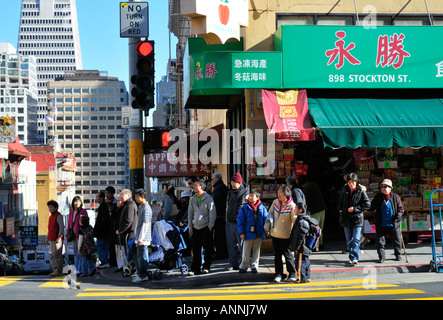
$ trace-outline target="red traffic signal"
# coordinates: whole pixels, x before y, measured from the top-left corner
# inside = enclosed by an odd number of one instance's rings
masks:
[[[169,147],[169,144],[172,139],[171,138],[168,131],[164,131],[163,133],[162,131],[161,138],[161,145],[164,149],[165,148]]]
[[[139,56],[143,56],[145,57],[149,55],[152,52],[153,48],[151,44],[147,41],[139,41],[136,46],[136,51]]]

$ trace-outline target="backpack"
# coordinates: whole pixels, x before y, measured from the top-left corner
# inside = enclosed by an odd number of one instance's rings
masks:
[[[316,246],[321,235],[322,230],[321,229],[318,224],[318,222],[316,219],[309,216],[306,216],[302,218],[309,223],[309,231],[305,239],[305,245],[311,250],[313,250]]]

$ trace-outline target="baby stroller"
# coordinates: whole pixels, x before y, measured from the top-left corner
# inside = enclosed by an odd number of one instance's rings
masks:
[[[182,255],[179,251],[186,249],[186,245],[181,235],[179,228],[170,222],[162,220],[157,222],[156,222],[153,229],[151,245],[152,252],[149,256],[149,261],[156,269],[153,273],[149,270],[148,275],[149,279],[159,280],[163,278],[163,273],[159,270],[167,271],[171,271],[176,268],[180,270],[182,274],[188,274],[188,266],[182,262]]]

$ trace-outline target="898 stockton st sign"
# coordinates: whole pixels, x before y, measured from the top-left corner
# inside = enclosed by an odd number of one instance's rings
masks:
[[[443,84],[443,44],[440,40],[443,35],[443,28],[432,26],[411,26],[407,27],[389,26],[378,27],[374,29],[368,29],[358,26],[283,26],[275,33],[276,50],[283,50],[283,87],[321,88],[441,88]],[[297,41],[283,41],[291,37]]]

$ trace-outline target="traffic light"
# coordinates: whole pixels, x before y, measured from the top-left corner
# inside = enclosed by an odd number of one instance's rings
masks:
[[[155,103],[154,94],[155,81],[154,74],[154,41],[139,41],[136,46],[137,58],[136,68],[137,74],[131,76],[131,82],[134,86],[130,93],[133,98],[132,105],[133,109],[141,109],[148,110],[154,107]]]
[[[143,143],[144,147],[144,154],[165,150],[171,146],[173,143],[168,131],[172,130],[172,127],[153,127],[149,128],[144,128],[144,139]]]

